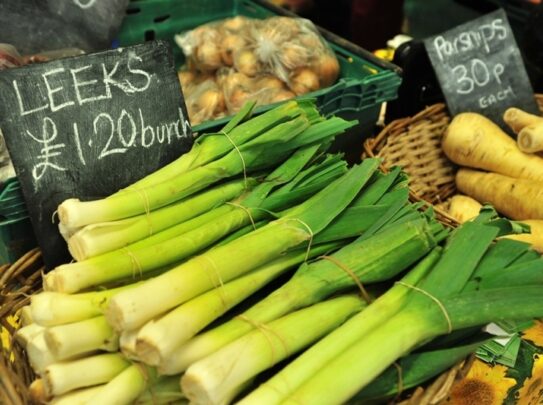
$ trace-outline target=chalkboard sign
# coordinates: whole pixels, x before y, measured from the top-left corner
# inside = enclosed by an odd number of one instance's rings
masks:
[[[425,40],[425,46],[445,96],[449,110],[454,115],[465,111],[482,113],[508,131],[507,125],[503,122],[502,115],[506,109],[512,106],[537,114],[538,110],[533,91],[510,26],[504,10],[497,10],[478,19],[469,22],[437,36]]]
[[[67,248],[51,218],[59,203],[68,198],[76,197],[85,200],[101,198],[110,194],[177,158],[192,147],[192,135],[170,48],[165,42],[155,41],[140,45],[18,68],[0,72],[0,124],[22,188],[36,234],[49,268],[67,259]]]
[[[111,43],[121,26],[129,0],[0,0],[0,42],[9,43],[15,46],[21,54],[33,54],[53,50],[68,48],[78,48],[88,52],[101,50],[109,48]]]

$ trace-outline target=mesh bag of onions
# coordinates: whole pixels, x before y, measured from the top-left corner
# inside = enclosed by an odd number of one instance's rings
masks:
[[[319,34],[314,25],[307,19],[284,17],[273,17],[263,20],[238,17],[212,22],[175,36],[175,41],[185,54],[187,62],[179,73],[179,77],[185,97],[189,115],[193,124],[236,113],[246,101],[253,100],[259,105],[276,103],[332,85],[339,76],[339,64],[332,50]]]

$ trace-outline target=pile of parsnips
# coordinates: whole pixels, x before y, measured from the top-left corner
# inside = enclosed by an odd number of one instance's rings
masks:
[[[339,156],[324,153],[333,137],[353,124],[337,118],[322,119],[310,102],[291,102],[243,123],[251,107],[244,108],[221,133],[202,136],[189,153],[157,172],[103,200],[84,202],[69,199],[59,207],[62,231],[77,262],[57,267],[44,277],[44,292],[32,296],[31,305],[23,310],[24,327],[17,333],[39,378],[30,387],[36,400],[58,404],[194,403],[199,404],[273,404],[277,403],[340,404],[354,396],[361,400],[394,395],[398,388],[397,374],[389,367],[401,357],[404,388],[427,380],[473,350],[484,338],[470,328],[502,319],[523,319],[543,315],[542,259],[523,243],[507,240],[493,242],[497,236],[512,232],[513,226],[487,209],[475,220],[450,234],[429,212],[409,203],[406,177],[398,168],[387,174],[379,173],[377,159],[368,159],[349,169]],[[267,382],[262,373],[281,363]],[[283,280],[263,293],[261,289],[283,276]],[[422,362],[432,367],[415,367]],[[449,334],[443,341],[434,338]]]
[[[443,138],[442,147],[448,158],[455,163],[464,166],[456,173],[456,185],[461,195],[454,196],[451,200],[449,212],[454,217],[463,222],[477,215],[482,205],[486,203],[492,204],[499,212],[512,219],[519,220],[531,226],[532,234],[514,236],[517,239],[532,243],[535,249],[543,253],[543,157],[537,153],[543,151],[543,117],[534,115],[515,108],[509,108],[502,117],[518,137],[516,141],[499,128],[496,124],[480,114],[472,113],[463,113],[454,117]]]

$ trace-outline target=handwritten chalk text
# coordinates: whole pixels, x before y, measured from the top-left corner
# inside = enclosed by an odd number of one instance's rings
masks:
[[[112,88],[116,88],[127,94],[144,93],[150,86],[152,79],[152,75],[138,67],[138,63],[142,63],[142,58],[132,53],[128,57],[126,64],[130,76],[130,80],[126,78],[120,79],[115,77],[121,62],[117,62],[112,66],[108,66],[104,63],[100,64],[101,74],[100,79],[96,79],[96,74],[90,71],[94,66],[89,65],[67,70],[61,67],[50,70],[41,75],[41,79],[36,83],[25,82],[25,87],[34,86],[39,89],[44,84],[45,93],[42,97],[42,102],[32,106],[26,105],[21,94],[20,84],[17,80],[13,80],[13,87],[18,103],[19,111],[22,117],[40,111],[47,110],[51,112],[59,111],[68,107],[76,105],[80,106],[84,104],[113,98]],[[72,85],[66,86],[67,81]]]
[[[432,41],[440,60],[443,61],[447,58],[467,52],[472,52],[479,49],[487,53],[491,53],[491,41],[503,41],[507,36],[507,32],[504,20],[499,18],[487,24],[481,25],[478,29],[460,33],[452,39],[447,39],[443,36],[438,36]]]

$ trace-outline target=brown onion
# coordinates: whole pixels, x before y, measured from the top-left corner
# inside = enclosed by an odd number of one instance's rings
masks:
[[[291,79],[291,89],[298,95],[304,94],[313,91],[320,89],[319,78],[316,73],[312,70],[308,68],[300,68],[293,72]]]
[[[178,78],[182,87],[183,88],[187,88],[192,84],[195,82],[195,73],[191,71],[187,71],[183,70],[185,71],[178,71]]]
[[[199,96],[197,104],[200,109],[206,110],[210,114],[217,112],[224,111],[225,106],[223,93],[217,89],[207,89]]]
[[[287,100],[296,97],[296,94],[288,90],[281,90],[277,92],[270,98],[270,103],[275,103]]]
[[[339,75],[340,68],[338,60],[336,59],[334,55],[326,54],[319,58],[314,65],[316,72],[320,79],[321,87],[327,87],[333,84],[337,79]]]
[[[233,53],[237,50],[243,48],[246,42],[241,36],[232,34],[227,34],[223,39],[221,45],[221,55],[223,63],[228,66],[233,66],[234,60]]]
[[[307,33],[307,34],[300,35],[298,38],[300,45],[301,45],[313,51],[319,50],[324,48],[324,45],[320,39],[316,34],[311,33]]]
[[[256,80],[254,84],[255,89],[285,89],[285,83],[276,77],[272,75],[263,75]]]
[[[267,21],[267,25],[278,29],[284,33],[288,34],[289,37],[293,37],[298,35],[300,31],[300,23],[297,19],[289,17],[272,17]]]
[[[230,95],[229,100],[229,108],[230,112],[236,112],[243,106],[245,102],[249,100],[251,96],[250,92],[240,87],[236,88]]]
[[[219,47],[215,44],[211,42],[205,42],[196,48],[195,53],[195,60],[197,64],[199,69],[209,71],[215,70],[222,66],[222,62],[221,53]]]
[[[234,61],[235,67],[241,72],[246,75],[252,77],[256,75],[261,69],[261,67],[257,57],[254,52],[246,49],[239,51],[235,54]]]
[[[288,69],[293,69],[302,66],[307,66],[309,61],[309,57],[310,55],[309,51],[301,46],[290,43],[286,43],[281,49],[279,56],[282,64]]]
[[[245,25],[247,21],[246,17],[241,16],[238,16],[231,18],[224,21],[223,26],[226,29],[230,31],[236,32],[242,29]]]

